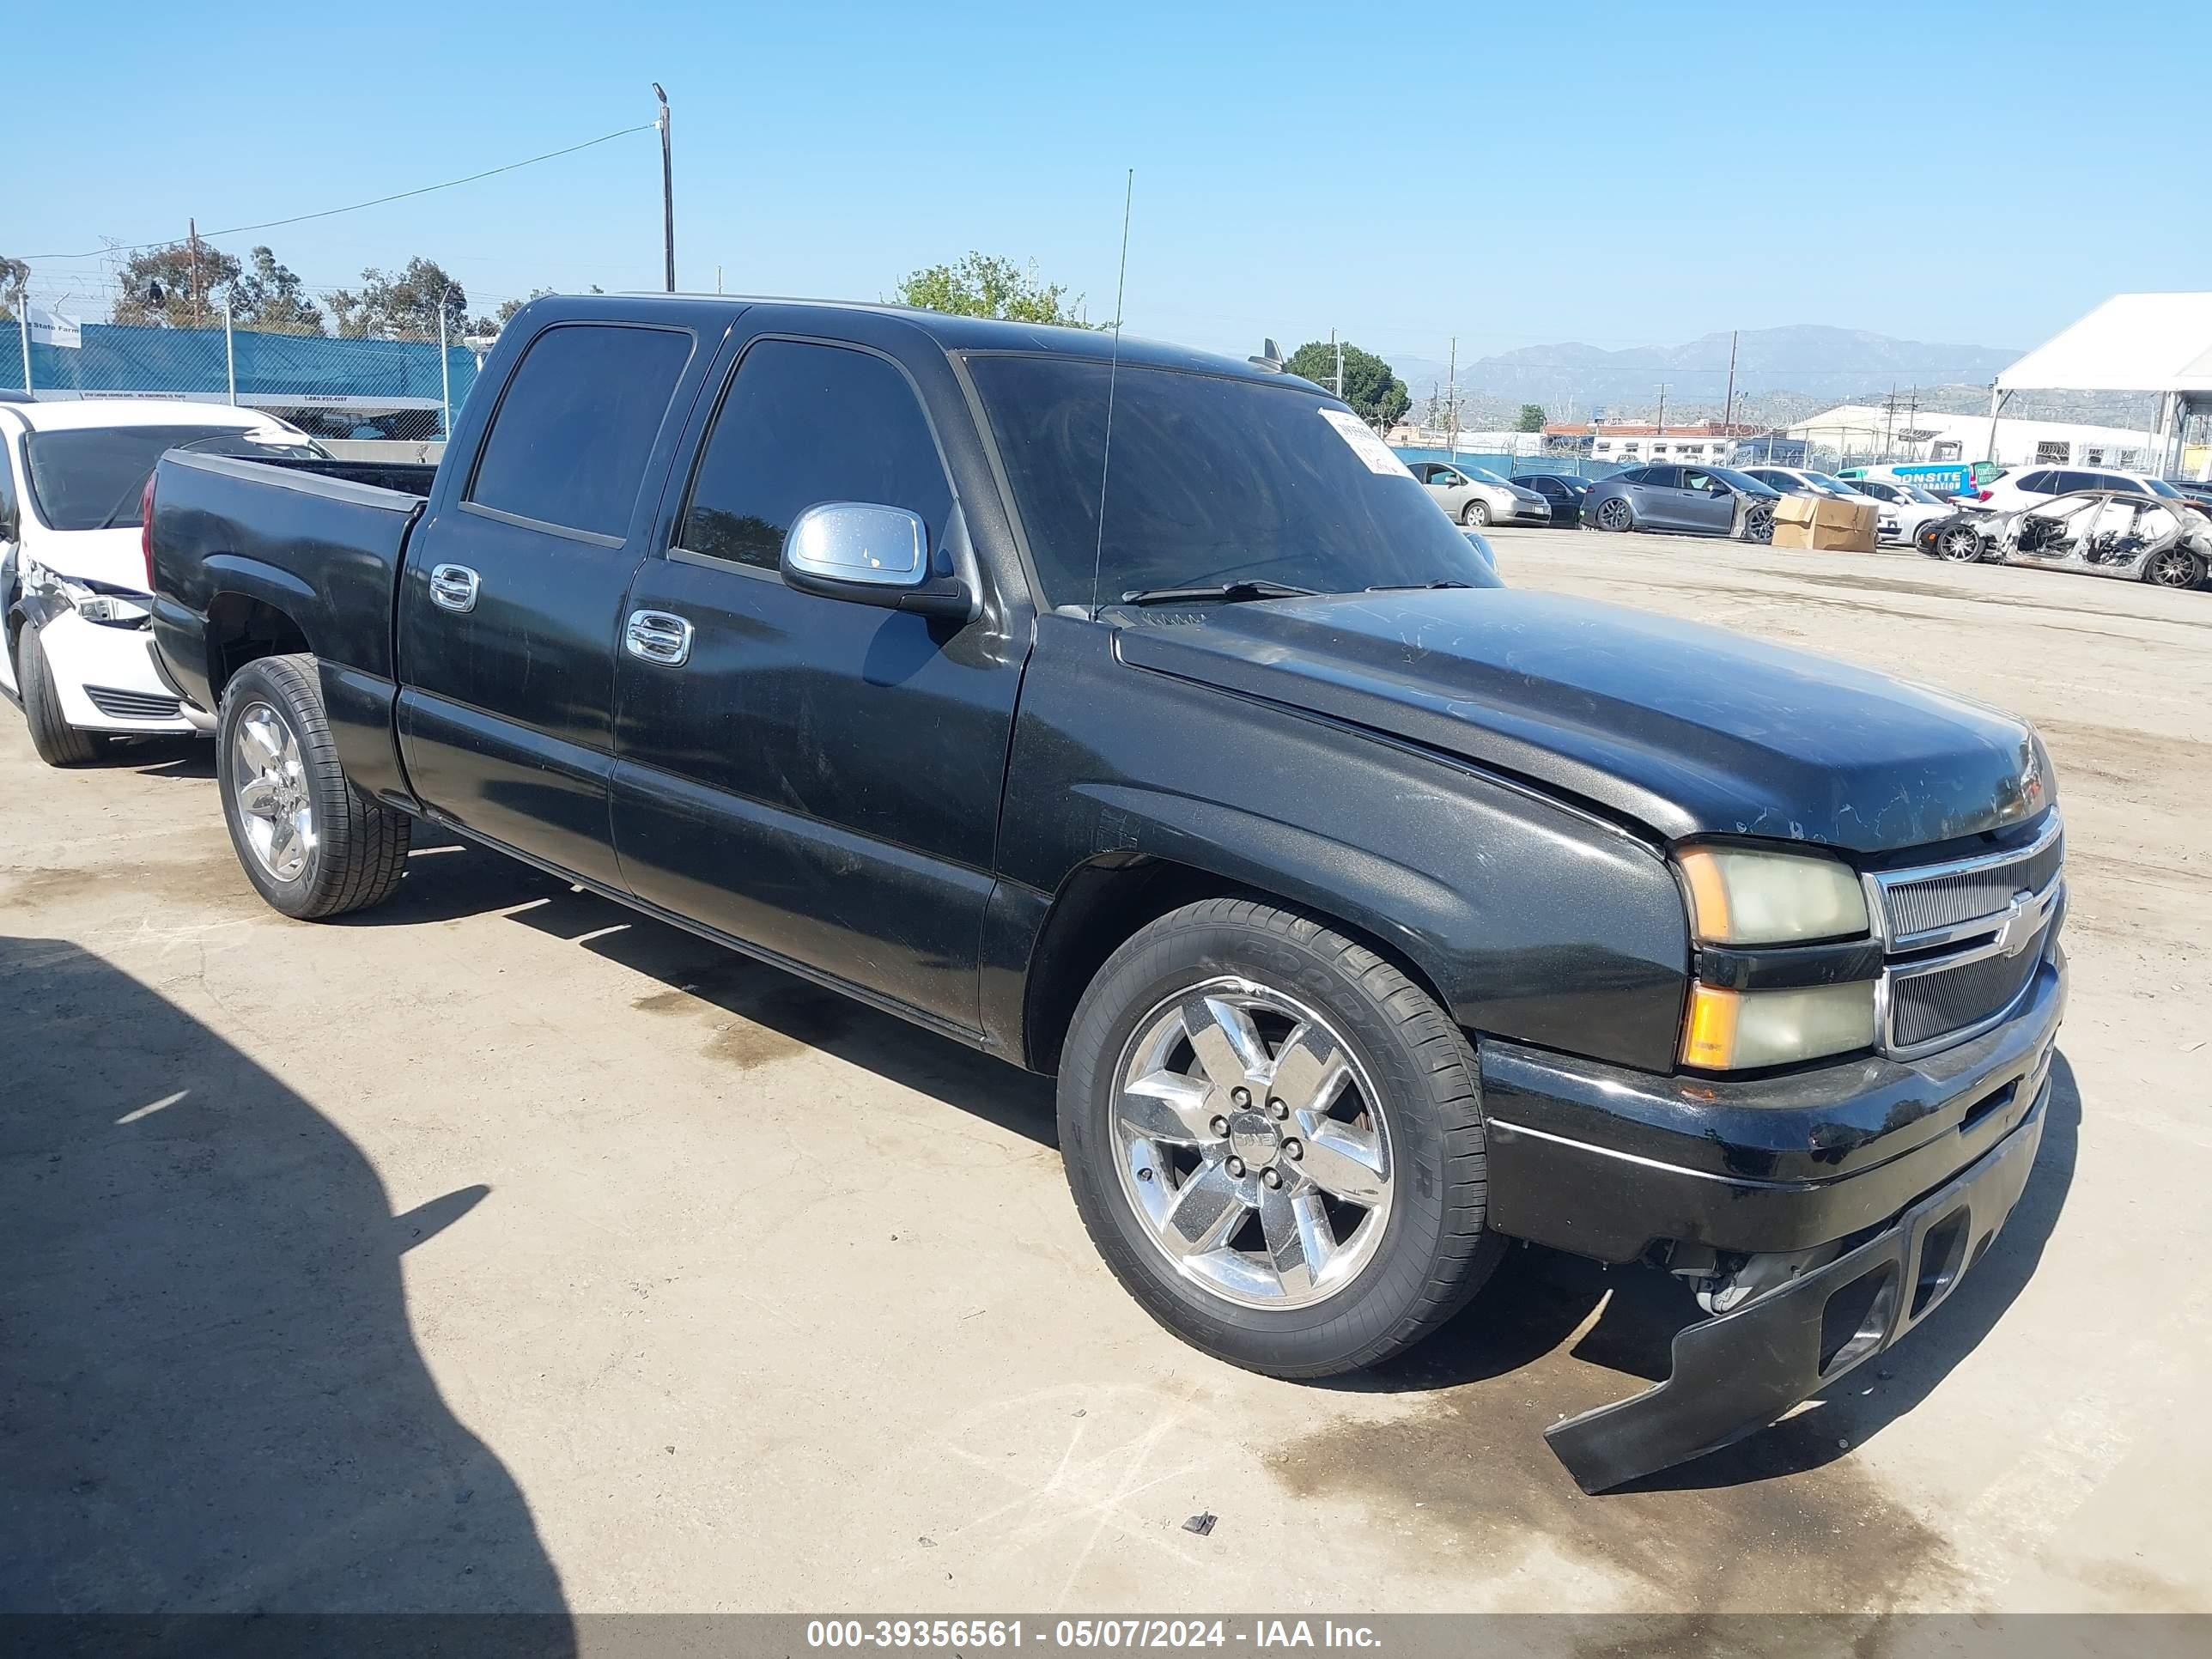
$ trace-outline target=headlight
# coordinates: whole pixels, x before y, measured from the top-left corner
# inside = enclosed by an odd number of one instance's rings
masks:
[[[1823,856],[1718,847],[1690,848],[1677,855],[1690,899],[1692,932],[1700,943],[1735,945],[1779,944],[1862,935],[1869,932],[1869,917],[1858,875],[1840,861]]]
[[[1875,1038],[1875,981],[1867,981],[1802,988],[1738,991],[1701,983],[1693,986],[1681,1044],[1682,1064],[1708,1070],[1744,1070],[1788,1064],[1870,1047]]]

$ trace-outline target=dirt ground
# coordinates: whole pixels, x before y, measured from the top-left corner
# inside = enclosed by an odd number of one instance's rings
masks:
[[[1291,1386],[1225,1369],[1166,1337],[1109,1279],[1076,1221],[1054,1147],[1049,1086],[496,858],[424,836],[394,903],[337,926],[289,923],[258,902],[226,843],[204,746],[136,747],[76,775],[43,769],[10,709],[0,720],[0,1608],[505,1608],[593,1610],[2212,1610],[2212,598],[2073,576],[1637,537],[1499,532],[1508,580],[1674,613],[1886,666],[2033,716],[2055,757],[2071,846],[2073,1000],[2041,1161],[2009,1230],[1940,1316],[1831,1397],[1751,1442],[1620,1495],[1582,1497],[1538,1438],[1557,1416],[1634,1391],[1656,1361],[1636,1284],[1524,1250],[1463,1316],[1407,1363],[1345,1387]]]

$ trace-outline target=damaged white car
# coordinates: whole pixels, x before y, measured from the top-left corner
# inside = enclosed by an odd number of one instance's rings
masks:
[[[2169,588],[2201,588],[2212,565],[2212,519],[2195,507],[2142,492],[2091,489],[2063,494],[2010,513],[1965,512],[1921,526],[1916,539],[1921,552],[1954,562],[1986,561],[2145,581]]]

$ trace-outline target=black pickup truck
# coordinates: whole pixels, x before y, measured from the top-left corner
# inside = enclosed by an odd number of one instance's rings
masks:
[[[287,915],[330,917],[392,895],[417,817],[1057,1079],[1060,1139],[1076,1205],[1110,1268],[1170,1331],[1224,1361],[1292,1378],[1366,1367],[1413,1344],[1469,1302],[1511,1238],[1680,1276],[1707,1312],[1677,1334],[1668,1381],[1551,1431],[1576,1478],[1596,1491],[1728,1442],[1771,1420],[1929,1316],[2007,1218],[2038,1149],[2063,1001],[2063,841],[2050,763],[2025,723],[1879,674],[1630,610],[1510,589],[1346,405],[1278,369],[1097,334],[863,307],[714,298],[561,297],[528,305],[500,337],[440,466],[380,489],[306,468],[173,453],[157,469],[148,537],[157,652],[180,696],[218,716],[220,797],[246,878]]]

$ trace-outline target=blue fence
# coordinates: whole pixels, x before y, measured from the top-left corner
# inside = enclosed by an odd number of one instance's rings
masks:
[[[434,426],[446,393],[437,343],[233,331],[84,324],[78,347],[58,347],[33,340],[30,350],[31,390],[40,392],[210,398],[287,410],[297,408],[328,411],[315,425],[326,430],[355,421],[374,423],[392,410],[428,415]],[[24,389],[21,323],[0,321],[0,389]],[[452,404],[459,410],[477,375],[476,355],[465,347],[451,346],[445,354]]]

